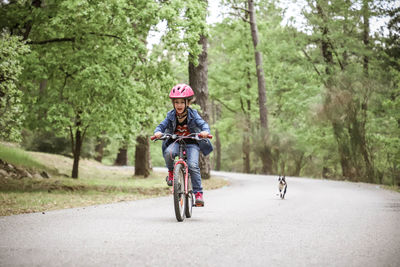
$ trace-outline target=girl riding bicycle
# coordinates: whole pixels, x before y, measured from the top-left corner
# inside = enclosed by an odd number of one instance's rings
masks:
[[[200,137],[207,138],[210,131],[209,126],[200,116],[197,111],[189,107],[194,98],[194,93],[191,87],[185,84],[178,84],[172,88],[169,96],[172,101],[174,109],[168,112],[166,118],[158,125],[154,131],[154,136],[159,139],[164,133],[180,135],[186,136],[192,133],[199,133]],[[204,206],[203,191],[201,181],[200,169],[198,164],[199,156],[199,152],[201,152],[206,156],[212,152],[213,148],[210,141],[206,138],[205,141],[198,142],[192,139],[185,139],[186,145],[186,153],[189,170],[192,179],[193,189],[195,196],[195,206]],[[168,169],[167,184],[172,187],[173,179],[174,158],[179,154],[179,144],[172,141],[174,140],[164,140],[162,146],[163,155]]]

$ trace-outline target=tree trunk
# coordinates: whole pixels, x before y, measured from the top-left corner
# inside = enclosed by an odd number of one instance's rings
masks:
[[[128,149],[127,145],[123,145],[120,149],[119,147],[119,151],[117,155],[116,159],[114,163],[114,165],[121,166],[127,166],[128,164],[128,158],[127,153]]]
[[[351,180],[351,181],[355,181],[356,177],[355,169],[353,165],[350,149],[350,145],[348,141],[348,139],[344,130],[343,125],[342,125],[338,123],[334,122],[332,123],[333,127],[333,131],[338,145],[338,151],[340,159],[341,166],[342,172],[342,176]]]
[[[135,175],[140,176],[148,177],[150,174],[151,169],[150,156],[150,146],[149,139],[145,136],[138,136],[136,140],[137,141],[135,155]]]
[[[333,53],[331,49],[331,45],[328,40],[328,36],[329,30],[327,24],[327,19],[321,6],[317,1],[316,7],[317,9],[318,15],[323,22],[323,24],[321,27],[321,32],[322,36],[320,42],[322,55],[326,65],[325,68],[325,72],[328,76],[328,79],[326,85],[327,94],[324,105],[328,107],[331,103],[334,92],[332,92],[333,82],[332,78],[334,73],[333,69],[334,65],[333,58]],[[344,131],[345,126],[339,121],[335,117],[330,119],[332,126],[333,131],[338,147],[338,151],[342,172],[342,176],[351,179],[349,180],[354,180],[355,178],[354,168],[352,163],[352,159],[350,151],[350,145],[348,137]],[[323,174],[324,178],[326,176],[324,169]]]
[[[217,129],[215,132],[215,137],[216,141],[215,142],[216,160],[216,164],[215,169],[218,171],[222,170],[221,169],[221,143],[219,133]]]
[[[365,46],[365,49],[368,50],[369,46],[369,34],[370,30],[369,17],[370,17],[369,13],[369,0],[363,0],[362,12],[363,20],[363,42]],[[364,75],[368,77],[368,72],[369,72],[368,68],[369,60],[368,55],[364,55],[363,62]]]
[[[249,135],[245,132],[244,132],[242,145],[243,159],[243,172],[246,173],[251,173],[250,158],[250,139]]]
[[[221,170],[221,142],[219,134],[218,129],[215,129],[214,133],[215,133],[214,137],[215,143],[215,149],[214,154],[213,161],[211,164],[211,168],[217,170],[217,171]],[[217,122],[220,117],[220,106],[213,101],[212,102],[212,122],[213,124]]]
[[[255,57],[256,67],[258,83],[258,91],[259,109],[261,128],[265,129],[265,134],[268,134],[268,114],[266,102],[267,102],[266,93],[266,86],[263,67],[262,55],[257,47],[259,42],[258,34],[258,30],[256,22],[256,16],[254,8],[254,0],[248,0],[248,4],[250,20],[250,25]]]
[[[262,144],[263,148],[261,152],[261,158],[263,167],[262,172],[268,174],[272,173],[272,156],[271,149],[269,146],[269,140],[268,117],[267,103],[266,92],[266,86],[264,74],[262,58],[262,54],[258,50],[257,46],[259,41],[258,34],[258,30],[256,22],[256,17],[253,0],[248,0],[248,8],[250,20],[250,26],[254,50],[258,83],[258,90],[259,110],[260,118],[261,134]]]
[[[76,131],[75,138],[75,142],[73,152],[74,159],[73,164],[72,175],[71,177],[76,179],[78,178],[79,164],[80,156],[81,152],[82,142],[83,140],[81,130],[80,132],[79,127]]]
[[[363,102],[361,106],[361,111],[362,115],[360,131],[360,145],[361,153],[363,157],[366,167],[366,174],[368,182],[374,182],[375,174],[375,170],[374,170],[372,158],[369,153],[367,148],[367,144],[365,132],[366,132],[365,127],[367,119],[368,97],[364,96]],[[369,43],[370,25],[369,21],[370,17],[369,0],[363,0],[363,42],[368,54],[369,48]],[[368,55],[364,55],[363,64],[364,74],[368,79],[369,73],[369,60]]]
[[[196,97],[196,101],[200,106],[202,110],[200,114],[204,120],[208,123],[210,118],[209,112],[208,99],[208,68],[207,63],[207,37],[203,35],[200,38],[199,43],[202,47],[202,52],[199,56],[198,60],[199,64],[196,66],[189,60],[189,85],[193,88]],[[201,173],[201,177],[204,179],[209,179],[210,177],[211,166],[210,164],[209,157],[204,157],[201,153],[199,162]]]
[[[367,118],[367,103],[366,105],[367,100],[364,100],[364,104],[362,104],[361,111],[361,118],[355,114],[351,118],[351,127],[349,127],[350,138],[351,142],[351,146],[354,150],[353,154],[354,160],[359,160],[355,166],[358,171],[357,174],[358,177],[362,178],[362,181],[372,183],[374,182],[375,172],[372,163],[371,157],[369,152],[367,148],[367,142],[365,134],[365,126]],[[364,164],[360,161],[362,157]]]
[[[304,152],[300,152],[301,154],[297,157],[296,158],[294,161],[295,161],[295,167],[293,173],[290,175],[294,176],[299,177],[300,175],[301,170],[304,165],[303,164],[304,157],[305,153]]]
[[[245,119],[245,123],[243,133],[242,149],[243,157],[243,172],[246,173],[251,173],[250,147],[250,135],[252,127],[251,116],[251,101],[249,100],[245,101],[244,102],[242,98],[240,99],[242,111],[244,115]],[[250,94],[251,86],[251,78],[250,67],[249,67],[251,62],[247,62],[249,63],[247,69],[247,80],[246,87],[247,91],[246,94]],[[250,46],[246,43],[247,50],[250,51]]]
[[[80,116],[81,118],[81,113],[79,110],[75,118],[75,128],[76,126],[75,139],[74,136],[72,127],[70,127],[70,133],[72,149],[73,157],[74,157],[73,164],[72,173],[71,177],[77,179],[78,177],[79,167],[79,163],[82,145],[86,131],[88,127],[89,126],[87,126],[82,133],[81,129],[82,123]]]
[[[251,121],[250,113],[251,111],[251,105],[249,99],[247,102],[247,107],[245,108],[242,99],[241,101],[242,109],[244,113],[245,119],[245,126],[244,124],[245,129],[243,131],[242,149],[243,157],[243,172],[246,173],[251,173],[251,169],[250,150],[250,141]],[[248,89],[250,88],[250,84],[248,84]]]
[[[95,148],[95,160],[101,163],[104,153],[105,142],[104,138],[99,137],[98,136],[97,141]]]

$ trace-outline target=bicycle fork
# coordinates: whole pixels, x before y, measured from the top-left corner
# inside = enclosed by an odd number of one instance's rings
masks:
[[[174,169],[178,164],[182,164],[184,167],[184,175],[185,173],[184,182],[184,191],[187,196],[188,192],[188,189],[189,191],[188,184],[188,166],[186,162],[181,158],[179,158],[179,159],[174,165]],[[174,190],[174,186],[172,186],[172,190]],[[173,181],[174,184],[175,180],[175,178]]]

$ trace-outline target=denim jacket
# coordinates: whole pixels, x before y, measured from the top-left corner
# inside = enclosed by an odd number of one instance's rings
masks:
[[[201,131],[205,131],[210,132],[209,126],[200,116],[196,110],[189,108],[187,110],[188,112],[187,119],[189,131],[192,133],[200,133]],[[176,128],[176,113],[175,108],[167,113],[166,118],[158,125],[154,131],[154,133],[159,132],[173,134]],[[208,139],[204,139],[204,141],[198,141],[199,146],[202,153],[206,156],[213,151],[213,147],[211,143]],[[166,140],[163,141],[162,149],[163,153],[166,148]]]

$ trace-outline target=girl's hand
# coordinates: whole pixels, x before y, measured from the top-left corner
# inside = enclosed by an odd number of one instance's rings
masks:
[[[201,131],[203,132],[200,132],[199,136],[200,134],[200,137],[205,138],[207,138],[209,134],[209,133],[205,131]]]
[[[163,134],[164,133],[158,132],[157,131],[154,135],[157,139],[161,138]]]

